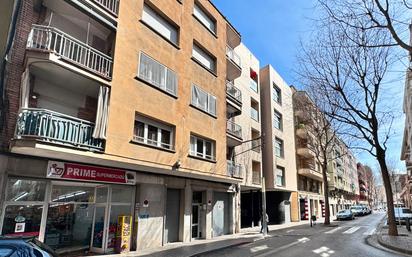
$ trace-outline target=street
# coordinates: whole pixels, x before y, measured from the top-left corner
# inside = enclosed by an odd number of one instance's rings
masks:
[[[268,256],[297,257],[334,257],[353,257],[357,256],[361,257],[402,256],[384,251],[371,246],[366,243],[366,238],[374,233],[378,224],[385,215],[381,213],[374,213],[374,214],[362,217],[358,217],[352,221],[337,221],[338,226],[325,227],[321,223],[311,228],[307,225],[271,232],[269,238],[251,243],[215,252],[208,254],[200,255],[201,257],[246,256],[264,257]]]

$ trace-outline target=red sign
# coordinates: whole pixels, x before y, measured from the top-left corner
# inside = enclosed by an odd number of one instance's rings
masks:
[[[52,178],[64,179],[93,181],[114,183],[129,184],[135,184],[135,177],[134,173],[115,169],[100,167],[69,163],[50,161],[49,160],[48,167],[47,177]]]

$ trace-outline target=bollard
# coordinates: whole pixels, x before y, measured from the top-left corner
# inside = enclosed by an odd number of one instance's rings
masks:
[[[410,218],[406,218],[405,222],[406,226],[406,228],[410,233],[411,231],[411,219]]]

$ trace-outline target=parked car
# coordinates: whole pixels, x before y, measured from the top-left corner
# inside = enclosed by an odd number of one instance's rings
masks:
[[[353,205],[350,209],[354,215],[355,216],[360,216],[364,215],[364,208],[362,206],[356,205],[354,207]]]
[[[371,209],[367,206],[362,206],[363,210],[362,208],[363,214],[363,215],[367,215],[371,214]]]
[[[409,209],[404,207],[396,207],[395,209],[394,207],[395,217],[396,223],[403,223],[407,220],[405,219],[412,219],[412,210]]]
[[[29,238],[0,237],[0,256],[3,257],[59,257],[51,248],[34,238],[33,237]]]
[[[337,220],[352,220],[356,217],[354,217],[354,213],[350,210],[349,209],[347,210],[341,210],[337,213],[336,218],[337,216]]]

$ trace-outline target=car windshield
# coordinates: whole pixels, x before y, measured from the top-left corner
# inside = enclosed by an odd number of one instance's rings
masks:
[[[360,210],[363,208],[359,206],[354,206],[350,208],[353,210]]]

